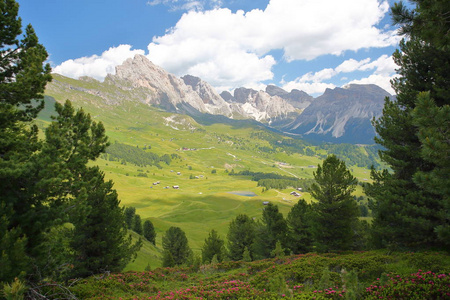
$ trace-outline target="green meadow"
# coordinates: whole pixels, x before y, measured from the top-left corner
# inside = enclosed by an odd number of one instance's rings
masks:
[[[226,238],[229,222],[239,214],[246,214],[256,219],[260,219],[264,200],[277,204],[284,217],[300,197],[290,195],[295,187],[279,190],[271,189],[266,191],[248,176],[230,176],[228,172],[248,170],[255,172],[275,173],[299,178],[312,179],[314,171],[326,152],[320,148],[305,143],[304,149],[310,149],[308,155],[283,146],[284,142],[293,139],[249,122],[235,122],[204,125],[185,115],[164,112],[153,107],[124,96],[114,103],[109,103],[97,94],[88,91],[93,88],[104,94],[115,94],[115,87],[95,81],[78,81],[54,74],[54,82],[47,87],[46,108],[41,114],[38,124],[42,129],[50,122],[55,100],[61,103],[68,99],[77,107],[82,107],[96,121],[101,121],[104,125],[111,144],[120,143],[139,148],[158,155],[176,155],[169,164],[161,163],[157,166],[138,166],[128,162],[113,160],[106,154],[92,164],[97,165],[103,170],[107,179],[112,180],[123,205],[136,207],[136,212],[144,220],[148,219],[152,221],[157,232],[156,247],[145,242],[136,260],[128,266],[128,270],[142,271],[149,263],[152,268],[160,266],[161,237],[170,226],[177,226],[185,231],[194,252],[199,253],[205,238],[211,229],[216,229],[222,238]],[[366,168],[349,165],[353,173],[361,182],[369,181],[370,171]],[[313,201],[308,192],[301,192],[301,197],[308,201]],[[362,196],[362,188],[358,186],[355,196]],[[353,148],[365,155],[364,147]]]

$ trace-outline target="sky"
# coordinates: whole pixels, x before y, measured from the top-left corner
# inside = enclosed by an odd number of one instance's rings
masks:
[[[89,76],[102,81],[108,73],[114,74],[116,66],[137,54],[144,55],[155,64],[180,77],[188,74],[199,77],[214,86],[218,92],[243,87],[264,90],[266,85],[273,84],[290,91],[296,88],[314,96],[322,94],[326,88],[342,87],[350,83],[375,84],[394,94],[389,82],[396,74],[392,56],[401,38],[391,24],[389,8],[395,0],[130,0],[18,0],[23,25],[32,24],[41,42],[47,49],[53,72],[74,78]]]

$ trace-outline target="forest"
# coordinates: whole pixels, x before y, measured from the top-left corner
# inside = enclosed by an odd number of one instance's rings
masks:
[[[300,198],[285,218],[276,204],[266,203],[259,220],[242,213],[229,222],[227,236],[222,238],[212,227],[199,253],[194,253],[182,228],[173,225],[162,234],[162,268],[141,273],[120,273],[142,247],[144,239],[154,244],[156,235],[153,222],[143,222],[134,207],[123,207],[111,180],[93,162],[102,155],[139,166],[170,164],[176,155],[157,156],[143,149],[109,141],[103,124],[96,121],[82,109],[75,108],[70,101],[55,104],[55,115],[42,133],[35,123],[38,113],[43,109],[45,85],[51,81],[51,67],[46,62],[49,55],[30,24],[24,28],[18,14],[19,6],[14,0],[0,0],[0,246],[0,299],[44,299],[135,298],[226,299],[277,299],[286,297],[296,299],[378,299],[382,297],[394,299],[444,299],[450,297],[450,258],[450,167],[449,163],[450,85],[450,34],[449,9],[447,1],[416,0],[414,9],[397,2],[391,9],[393,23],[399,25],[403,39],[393,56],[400,75],[391,81],[398,99],[385,101],[382,117],[372,122],[377,133],[378,154],[386,169],[371,167],[371,182],[363,185],[373,219],[370,223],[360,219],[362,211],[352,194],[358,183],[339,154],[347,152],[345,146],[329,146],[329,152],[314,172],[314,180],[307,182],[286,176],[246,171],[231,175],[251,176],[264,188],[278,188],[282,186],[302,187],[308,190],[314,200],[311,204]],[[261,146],[261,151],[271,151],[271,147]],[[366,148],[371,158],[375,149]],[[366,164],[355,157],[355,163]]]

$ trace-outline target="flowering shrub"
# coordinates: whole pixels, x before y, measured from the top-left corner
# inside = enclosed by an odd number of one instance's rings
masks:
[[[364,299],[441,299],[450,298],[450,258],[449,254],[429,253],[396,253],[388,255],[382,251],[371,251],[340,254],[306,254],[247,263],[241,262],[225,262],[211,266],[212,272],[207,272],[201,268],[197,271],[191,267],[161,268],[146,272],[132,272],[112,274],[105,276],[95,276],[78,282],[69,289],[80,299],[251,299]],[[434,268],[439,268],[443,273],[424,272],[410,273],[417,269],[427,267],[428,263]],[[384,273],[394,274],[398,275],[380,276]],[[381,278],[373,283],[377,277]]]
[[[425,272],[419,269],[419,272],[403,277],[399,275],[394,275],[388,274],[388,284],[383,284],[379,279],[373,284],[366,288],[366,292],[364,296],[367,299],[450,299],[450,274],[437,274],[430,271]]]

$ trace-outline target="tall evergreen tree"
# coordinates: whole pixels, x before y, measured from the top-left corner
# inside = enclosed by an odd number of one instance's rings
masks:
[[[163,261],[163,266],[165,261],[169,262],[173,260],[174,265],[181,265],[187,262],[188,258],[192,255],[192,251],[188,244],[188,240],[186,236],[184,231],[178,227],[170,227],[162,238],[162,245],[164,250]]]
[[[146,239],[154,245],[155,245],[156,241],[155,240],[156,238],[156,234],[155,229],[153,224],[150,220],[146,220],[143,224],[143,234]]]
[[[318,250],[325,252],[336,250],[349,250],[352,246],[354,234],[353,229],[358,220],[359,210],[356,202],[351,194],[355,189],[357,181],[347,168],[344,162],[340,160],[334,155],[330,155],[324,160],[322,165],[318,165],[317,171],[314,174],[315,183],[310,187],[310,194],[318,201],[312,205],[314,213],[314,220],[312,228],[313,236]]]
[[[84,204],[87,208],[87,213],[80,214],[77,218],[73,220],[74,227],[71,245],[74,252],[74,268],[71,275],[77,277],[83,277],[108,271],[116,272],[122,270],[131,259],[135,258],[137,251],[141,246],[141,240],[133,244],[131,237],[127,232],[123,210],[119,205],[118,195],[114,189],[112,189],[113,183],[110,181],[105,182],[103,173],[96,167],[92,167],[83,175],[86,182],[86,188],[80,197],[84,198]]]
[[[8,252],[13,248],[21,251],[26,263],[28,255],[34,258],[43,258],[42,246],[45,232],[54,224],[51,207],[37,198],[38,192],[35,188],[35,182],[40,181],[37,174],[40,168],[35,161],[35,157],[39,152],[40,146],[37,127],[30,123],[43,107],[43,94],[46,83],[51,80],[50,66],[43,64],[47,57],[47,53],[44,47],[40,44],[32,26],[28,25],[23,34],[21,20],[18,16],[19,5],[14,0],[0,0],[0,192],[0,217],[4,222],[0,231],[1,248],[12,247],[2,252],[0,269],[6,268],[0,274],[0,281],[7,280],[26,271],[31,271],[29,267],[34,264],[27,264],[19,263],[7,272],[6,265],[15,264],[14,259]],[[3,244],[4,240],[8,242],[10,246]]]
[[[246,247],[250,251],[255,238],[255,223],[253,219],[244,214],[240,214],[235,219],[230,222],[227,236],[228,242],[228,248],[229,258],[234,261],[238,261],[243,259],[243,254]]]
[[[381,159],[388,164],[392,172],[383,171],[379,172],[372,171],[373,184],[367,185],[366,192],[373,200],[371,205],[374,215],[372,237],[377,247],[390,246],[400,248],[416,249],[434,247],[444,247],[448,242],[438,238],[437,232],[450,226],[449,213],[443,213],[448,207],[448,197],[430,188],[433,184],[430,177],[422,176],[426,174],[440,174],[447,167],[441,165],[435,160],[430,158],[430,152],[448,153],[448,143],[443,143],[444,148],[426,150],[428,141],[434,139],[427,128],[437,126],[428,123],[433,116],[432,112],[449,105],[450,97],[450,49],[448,45],[450,25],[448,21],[449,7],[446,0],[417,0],[415,8],[411,10],[401,3],[397,3],[392,10],[394,24],[401,24],[401,32],[410,36],[400,42],[400,49],[393,54],[395,63],[399,66],[398,72],[400,76],[392,81],[392,85],[397,94],[396,101],[386,100],[382,117],[374,122],[375,128],[379,136],[375,140],[385,149],[379,152]],[[429,92],[429,97],[434,103],[418,98],[420,92]],[[425,104],[428,108],[422,107],[431,114],[418,116],[418,107]],[[445,126],[445,121],[441,118],[439,127]]]
[[[143,227],[141,218],[139,214],[137,214],[134,216],[133,223],[133,228],[132,228],[134,232],[138,233],[140,235],[144,234],[143,233]]]
[[[300,199],[291,209],[289,213],[287,218],[287,222],[289,229],[289,249],[295,254],[306,253],[312,251],[312,246],[313,242],[311,230],[311,225],[312,211],[311,206],[304,199]]]
[[[132,229],[133,223],[134,218],[136,213],[136,208],[134,207],[126,207],[125,210],[125,219],[127,226],[128,229]]]
[[[253,244],[254,254],[254,259],[262,259],[271,257],[271,252],[275,249],[277,242],[280,242],[284,249],[287,245],[287,239],[288,229],[286,221],[283,216],[278,210],[278,206],[270,203],[264,208],[263,212],[261,222],[257,227],[254,245]]]
[[[223,261],[225,249],[224,248],[224,240],[220,238],[220,237],[215,229],[211,230],[208,237],[206,238],[202,248],[202,262],[205,263],[210,263],[213,257],[216,256],[218,262],[222,262]]]

